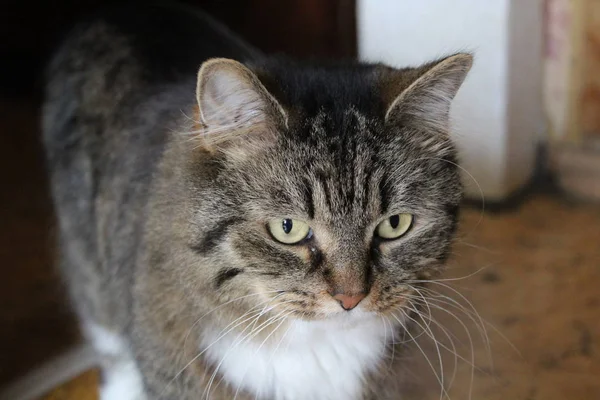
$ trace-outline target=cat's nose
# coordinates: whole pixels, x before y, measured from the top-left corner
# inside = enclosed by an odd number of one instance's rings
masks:
[[[339,302],[343,309],[349,311],[356,307],[360,302],[360,301],[366,297],[365,293],[361,293],[352,295],[348,295],[341,293],[339,293],[332,296],[332,297]]]

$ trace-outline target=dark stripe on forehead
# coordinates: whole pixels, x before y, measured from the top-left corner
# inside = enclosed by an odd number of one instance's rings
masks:
[[[350,210],[353,205],[356,195],[356,190],[359,189],[355,187],[356,175],[361,172],[356,170],[362,166],[357,165],[357,141],[354,139],[345,140],[350,145],[343,151],[347,157],[343,166],[345,169],[344,180],[345,178],[346,194],[345,199],[346,205]]]
[[[226,282],[232,279],[243,272],[243,270],[239,268],[224,268],[219,270],[214,279],[214,284],[216,289],[218,289]]]
[[[215,227],[206,232],[204,236],[200,242],[191,246],[193,250],[201,254],[207,253],[213,250],[222,240],[224,236],[225,236],[230,225],[234,223],[238,223],[242,221],[240,218],[229,218],[219,222]]]
[[[304,201],[307,214],[310,219],[314,219],[314,212],[315,214],[314,206],[313,191],[312,186],[308,179],[303,179],[303,189]]]
[[[380,203],[381,213],[384,214],[389,210],[391,204],[392,198],[392,194],[390,190],[389,183],[387,175],[384,175],[379,182],[379,187]]]

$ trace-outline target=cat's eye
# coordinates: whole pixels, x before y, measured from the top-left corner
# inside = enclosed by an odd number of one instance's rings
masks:
[[[282,243],[287,244],[295,244],[300,242],[312,235],[312,231],[309,225],[302,221],[288,218],[286,219],[281,219],[273,220],[268,223],[268,229],[273,238]]]
[[[384,239],[396,239],[402,236],[408,232],[412,225],[413,221],[413,215],[406,213],[402,213],[393,215],[379,223],[376,229],[376,235]]]

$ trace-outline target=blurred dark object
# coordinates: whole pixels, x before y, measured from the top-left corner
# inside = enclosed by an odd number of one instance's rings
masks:
[[[267,53],[284,53],[292,57],[305,58],[309,57],[352,58],[356,56],[355,0],[251,0],[245,1],[209,0],[183,1],[198,6],[214,16],[250,43]],[[41,85],[41,73],[45,62],[66,30],[81,17],[102,7],[123,2],[93,0],[42,2],[8,0],[3,2],[0,17],[0,53],[3,61],[0,65],[0,91],[11,96],[25,96],[37,92]]]

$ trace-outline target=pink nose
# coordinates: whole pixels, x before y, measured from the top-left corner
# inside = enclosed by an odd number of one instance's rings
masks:
[[[334,299],[338,300],[343,309],[347,310],[351,310],[357,306],[360,302],[360,301],[366,297],[366,295],[362,293],[354,295],[348,295],[340,293],[333,296]]]

